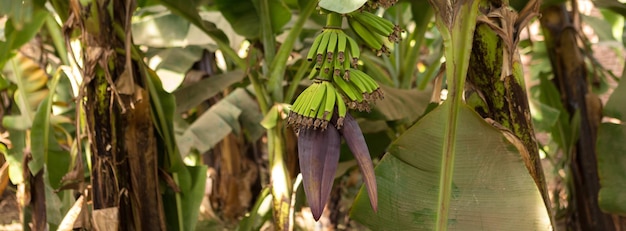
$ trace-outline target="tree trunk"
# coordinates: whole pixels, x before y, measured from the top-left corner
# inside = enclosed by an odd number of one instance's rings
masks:
[[[92,157],[92,193],[94,214],[101,209],[118,207],[117,224],[120,230],[165,230],[165,222],[157,172],[157,145],[151,116],[149,95],[144,86],[144,78],[137,70],[138,64],[131,60],[128,54],[131,45],[129,25],[134,3],[120,0],[97,0],[87,7],[79,6],[77,1],[72,1],[72,14],[68,20],[69,29],[81,29],[85,54],[84,59],[83,76],[84,80],[80,99],[84,100],[83,104],[88,125],[88,135],[91,145]],[[118,25],[126,31],[125,35],[116,32],[114,25]]]
[[[567,218],[568,230],[615,230],[619,225],[614,223],[610,214],[603,213],[598,206],[599,181],[595,148],[597,129],[599,122],[593,114],[601,112],[591,110],[600,108],[589,107],[588,103],[593,100],[598,100],[597,97],[587,92],[588,86],[584,57],[578,44],[578,33],[572,19],[566,9],[565,5],[561,4],[545,8],[542,12],[541,23],[544,32],[545,40],[554,75],[554,81],[561,95],[561,102],[572,117],[578,112],[580,116],[580,124],[572,124],[572,126],[580,126],[579,138],[574,147],[572,153],[566,153],[571,159],[570,165],[573,182],[573,190],[571,194],[574,197],[570,206],[573,210],[572,214]],[[569,121],[576,123],[573,119]]]

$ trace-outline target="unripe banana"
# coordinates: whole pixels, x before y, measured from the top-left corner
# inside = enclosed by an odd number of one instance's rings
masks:
[[[317,58],[316,56],[317,61],[316,66],[319,64],[320,66],[324,60],[324,56],[326,53],[327,48],[330,42],[330,38],[332,33],[328,30],[333,30],[331,29],[327,29],[322,32],[323,36],[319,46],[316,52]]]
[[[366,11],[361,12],[357,12],[352,14],[353,18],[360,22],[364,26],[377,34],[381,35],[386,37],[392,34],[393,32],[394,25],[390,22],[385,19]]]
[[[324,110],[324,115],[322,119],[326,120],[327,121],[331,119],[333,114],[335,104],[337,100],[336,98],[337,92],[330,82],[324,82],[327,86],[326,94],[326,98]]]
[[[347,39],[350,46],[349,48],[350,50],[351,60],[350,60],[355,68],[356,68],[356,62],[357,64],[359,57],[360,59],[360,49],[358,43],[352,38],[348,36],[346,36]]]
[[[310,62],[312,62],[315,57],[317,53],[318,52],[316,52],[321,42],[323,37],[323,33],[319,33],[321,34],[317,35],[312,45],[311,46],[309,51],[307,55],[307,60]]]
[[[309,120],[308,115],[310,111],[309,107],[310,108],[314,99],[316,96],[315,94],[316,90],[319,86],[319,84],[314,83],[306,89],[304,90],[306,91],[310,91],[306,93],[308,94],[307,101],[304,101],[303,107],[298,111],[299,115],[300,115],[298,121],[296,121],[297,124],[302,127],[309,127],[313,124],[311,120]]]
[[[305,112],[303,109],[309,101],[309,97],[311,96],[310,92],[307,87],[300,95],[299,95],[293,104],[289,115],[288,124],[296,124],[298,128],[300,123],[301,123],[302,117],[303,112]]]
[[[339,33],[338,31],[337,46],[337,58],[339,61],[339,62],[343,64],[343,63],[346,59],[345,60],[347,45],[347,35],[341,31]]]
[[[370,47],[378,51],[382,49],[383,45],[383,44],[382,40],[380,36],[376,34],[374,34],[359,22],[356,20],[348,20],[349,24],[358,36],[362,38],[365,43]]]
[[[353,73],[350,79],[350,82],[355,86],[357,90],[359,90],[361,94],[365,94],[370,93],[369,90],[370,90],[368,86],[362,82],[362,76],[358,75],[354,75],[354,73]]]
[[[319,107],[319,105],[323,103],[323,99],[325,95],[326,89],[326,85],[321,83],[315,83],[313,84],[317,86],[315,89],[312,93],[313,94],[312,98],[308,107],[308,110],[306,115],[309,117],[314,117]]]
[[[345,101],[344,102],[343,98],[337,90],[336,93],[336,98],[337,110],[338,118],[336,124],[339,129],[343,124],[343,120],[346,115],[347,111],[347,109]]]
[[[323,129],[327,128],[323,125],[323,121],[322,119],[324,114],[326,98],[327,98],[325,91],[323,97],[323,98],[320,104],[316,110],[311,112],[311,116],[310,117],[314,119],[313,125],[314,129],[320,128],[321,127]]]
[[[314,88],[315,90],[318,86],[315,84],[314,84],[310,86],[300,94],[305,96],[302,99],[302,101],[297,109],[296,113],[297,113],[303,116],[308,112],[309,105],[314,96]]]
[[[312,68],[308,76],[308,79],[312,79],[311,80],[315,78],[319,72],[320,71],[316,68]]]
[[[376,100],[383,99],[384,95],[377,82],[368,75],[365,73],[357,69],[353,69],[350,71],[354,74],[353,75],[352,79],[356,79],[360,80],[364,85],[365,83],[367,90],[368,88],[367,94],[364,94],[364,98],[369,102],[375,102]]]
[[[343,78],[335,76],[334,78],[333,76],[333,81],[337,87],[338,88],[345,94],[350,101],[357,101],[358,97],[362,94],[359,92],[354,91],[352,87],[351,88],[350,83],[346,82]]]
[[[321,80],[328,80],[332,79],[332,75],[333,63],[331,62],[325,61],[322,67],[321,68],[319,76]]]
[[[337,53],[335,53],[333,63],[334,63],[333,72],[333,76],[341,76],[341,75],[343,72],[343,64],[339,59],[339,54]]]
[[[326,56],[327,62],[332,62],[334,56],[335,50],[337,46],[338,40],[338,34],[337,29],[332,29],[327,33],[330,33],[330,36],[328,44],[326,51]]]
[[[364,85],[367,90],[367,93],[370,93],[379,88],[378,84],[368,75],[365,73],[357,69],[351,69],[352,76],[351,80],[354,80],[360,82]]]
[[[349,79],[350,75],[351,63],[349,60],[347,60],[343,62],[342,73],[343,71],[343,79]]]

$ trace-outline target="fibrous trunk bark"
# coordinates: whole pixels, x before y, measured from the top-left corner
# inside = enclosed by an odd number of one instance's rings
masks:
[[[158,183],[156,138],[150,113],[150,99],[144,83],[144,78],[137,70],[138,64],[130,59],[130,35],[129,24],[133,9],[134,1],[113,0],[93,0],[88,6],[83,6],[77,1],[71,1],[71,15],[66,26],[67,30],[80,29],[84,48],[84,64],[82,72],[84,80],[79,99],[83,99],[83,105],[88,126],[88,135],[91,147],[92,173],[91,171],[93,208],[96,214],[100,209],[117,208],[117,227],[121,230],[165,230],[165,222],[162,201]],[[125,34],[115,30],[114,24],[126,30]]]
[[[572,205],[573,211],[567,219],[568,230],[615,230],[619,225],[614,223],[612,216],[601,211],[598,205],[599,177],[598,179],[597,162],[595,147],[598,122],[593,114],[602,112],[592,111],[595,107],[589,107],[588,103],[596,97],[588,92],[587,72],[585,68],[584,57],[579,46],[578,33],[572,18],[566,9],[564,4],[547,7],[542,10],[542,17],[540,21],[544,32],[545,42],[554,74],[554,82],[560,93],[562,103],[570,115],[580,114],[580,124],[572,124],[572,126],[580,126],[579,138],[573,148],[571,153],[566,153],[571,161],[570,166],[573,182]],[[571,121],[572,123],[576,123],[575,119]]]

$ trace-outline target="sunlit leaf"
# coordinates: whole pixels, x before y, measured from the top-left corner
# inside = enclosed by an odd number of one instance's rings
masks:
[[[450,199],[450,206],[442,208],[447,214],[448,230],[549,230],[550,221],[541,196],[520,158],[519,153],[502,135],[499,131],[483,121],[478,115],[463,105],[459,110],[456,137],[451,140],[445,136],[446,118],[451,109],[450,103],[446,102],[420,120],[393,143],[389,149],[389,153],[376,168],[379,196],[379,213],[374,213],[370,207],[366,192],[362,188],[351,211],[351,217],[374,230],[385,230],[392,226],[394,230],[434,230],[439,222],[440,197]],[[445,191],[440,181],[441,174],[452,175],[452,187]],[[449,142],[455,142],[455,149],[451,151],[450,156],[443,155],[448,147]],[[442,169],[445,161],[453,161],[452,169]]]
[[[596,17],[584,15],[583,13],[582,18],[583,22],[588,25],[593,29],[596,35],[597,35],[600,42],[612,41],[616,41],[616,39],[613,35],[612,26],[611,24],[607,23],[607,21]]]
[[[173,12],[179,15],[188,20],[210,36],[214,39],[218,39],[227,44],[228,43],[228,39],[223,32],[218,29],[213,23],[202,20],[199,13],[197,9],[196,1],[192,0],[159,0],[160,2]]]
[[[26,43],[32,39],[39,31],[45,20],[48,15],[48,11],[41,9],[35,8],[38,9],[33,12],[32,19],[24,23],[21,29],[16,28],[13,24],[13,19],[8,19],[4,27],[4,33],[5,39],[4,41],[0,40],[0,70],[4,66],[7,60],[13,55],[13,51]]]
[[[235,130],[240,130],[238,120],[241,110],[237,107],[225,101],[221,101],[197,118],[178,139],[187,140],[192,140],[193,146],[195,148],[201,153],[208,151],[212,148],[227,135]],[[180,152],[184,155],[186,155],[191,147],[187,147],[179,145]]]
[[[320,0],[319,5],[321,7],[328,10],[336,12],[342,14],[349,13],[356,10],[362,6],[368,1],[367,0]]]
[[[596,7],[608,9],[622,15],[626,17],[626,3],[616,0],[595,0],[593,2]]]
[[[189,21],[178,15],[172,14],[157,14],[143,17],[138,21],[134,22],[132,25],[133,40],[136,44],[154,47],[182,47],[188,45],[188,41],[186,41],[187,34],[191,25]]]
[[[253,141],[259,138],[264,131],[260,124],[263,117],[260,113],[255,101],[248,94],[245,90],[237,89],[223,99],[201,115],[183,131],[177,138],[179,149],[183,155],[187,155],[190,149],[194,148],[201,152],[209,151],[212,148],[227,135],[232,132],[238,135],[243,131],[248,138]]]
[[[254,98],[249,94],[247,90],[237,89],[230,94],[225,98],[223,100],[232,104],[235,105],[242,110],[239,120],[243,128],[245,128],[243,131],[247,138],[251,141],[255,141],[259,139],[265,133],[265,129],[259,124],[263,118],[258,104]]]

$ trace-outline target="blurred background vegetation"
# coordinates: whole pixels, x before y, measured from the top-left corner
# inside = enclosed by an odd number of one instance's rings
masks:
[[[303,57],[326,22],[315,1],[299,0],[70,0],[0,0],[0,152],[0,230],[84,229],[89,230],[327,230],[398,229],[405,227],[425,230],[437,214],[424,204],[441,193],[427,184],[435,181],[417,163],[433,163],[423,146],[432,144],[420,131],[443,129],[433,118],[449,114],[439,106],[451,90],[444,64],[453,58],[447,56],[437,14],[427,0],[399,0],[393,7],[376,9],[375,13],[404,28],[403,41],[390,45],[390,56],[380,56],[364,47],[359,65],[380,84],[386,96],[368,113],[352,112],[359,122],[377,170],[380,209],[377,214],[371,213],[367,199],[359,198],[362,182],[357,164],[344,144],[330,200],[320,222],[315,222],[307,206],[299,175],[296,135],[284,120],[288,106],[310,82],[306,77],[311,66]],[[615,0],[549,0],[545,1],[500,1],[485,1],[475,21],[477,33],[492,34],[493,48],[485,53],[476,53],[482,40],[467,38],[475,48],[469,60],[469,73],[479,73],[477,57],[496,57],[508,48],[512,57],[519,53],[519,66],[510,70],[522,71],[524,94],[506,97],[527,103],[534,131],[526,134],[536,140],[539,170],[529,173],[505,133],[512,133],[521,141],[517,123],[505,124],[495,118],[489,91],[494,90],[471,78],[465,86],[465,100],[471,108],[462,118],[480,118],[497,120],[489,125],[469,119],[467,124],[456,125],[459,135],[475,139],[452,140],[460,150],[454,168],[455,179],[451,198],[464,198],[465,184],[482,188],[471,192],[481,198],[495,198],[493,207],[481,207],[479,213],[506,215],[489,219],[472,216],[472,210],[455,203],[449,208],[460,213],[450,224],[467,220],[485,224],[484,230],[505,230],[501,225],[524,216],[553,221],[556,230],[623,230],[626,224],[626,174],[626,86],[625,79],[626,3]],[[528,23],[493,14],[499,7],[529,18]],[[464,150],[487,150],[482,157],[463,155]],[[524,190],[498,192],[492,188],[518,186]],[[528,192],[529,200],[522,200],[515,192]],[[516,154],[489,162],[501,153]],[[498,30],[514,32],[503,37]],[[527,204],[538,211],[522,209]],[[526,167],[534,163],[526,157]],[[524,12],[526,6],[539,6]]]

